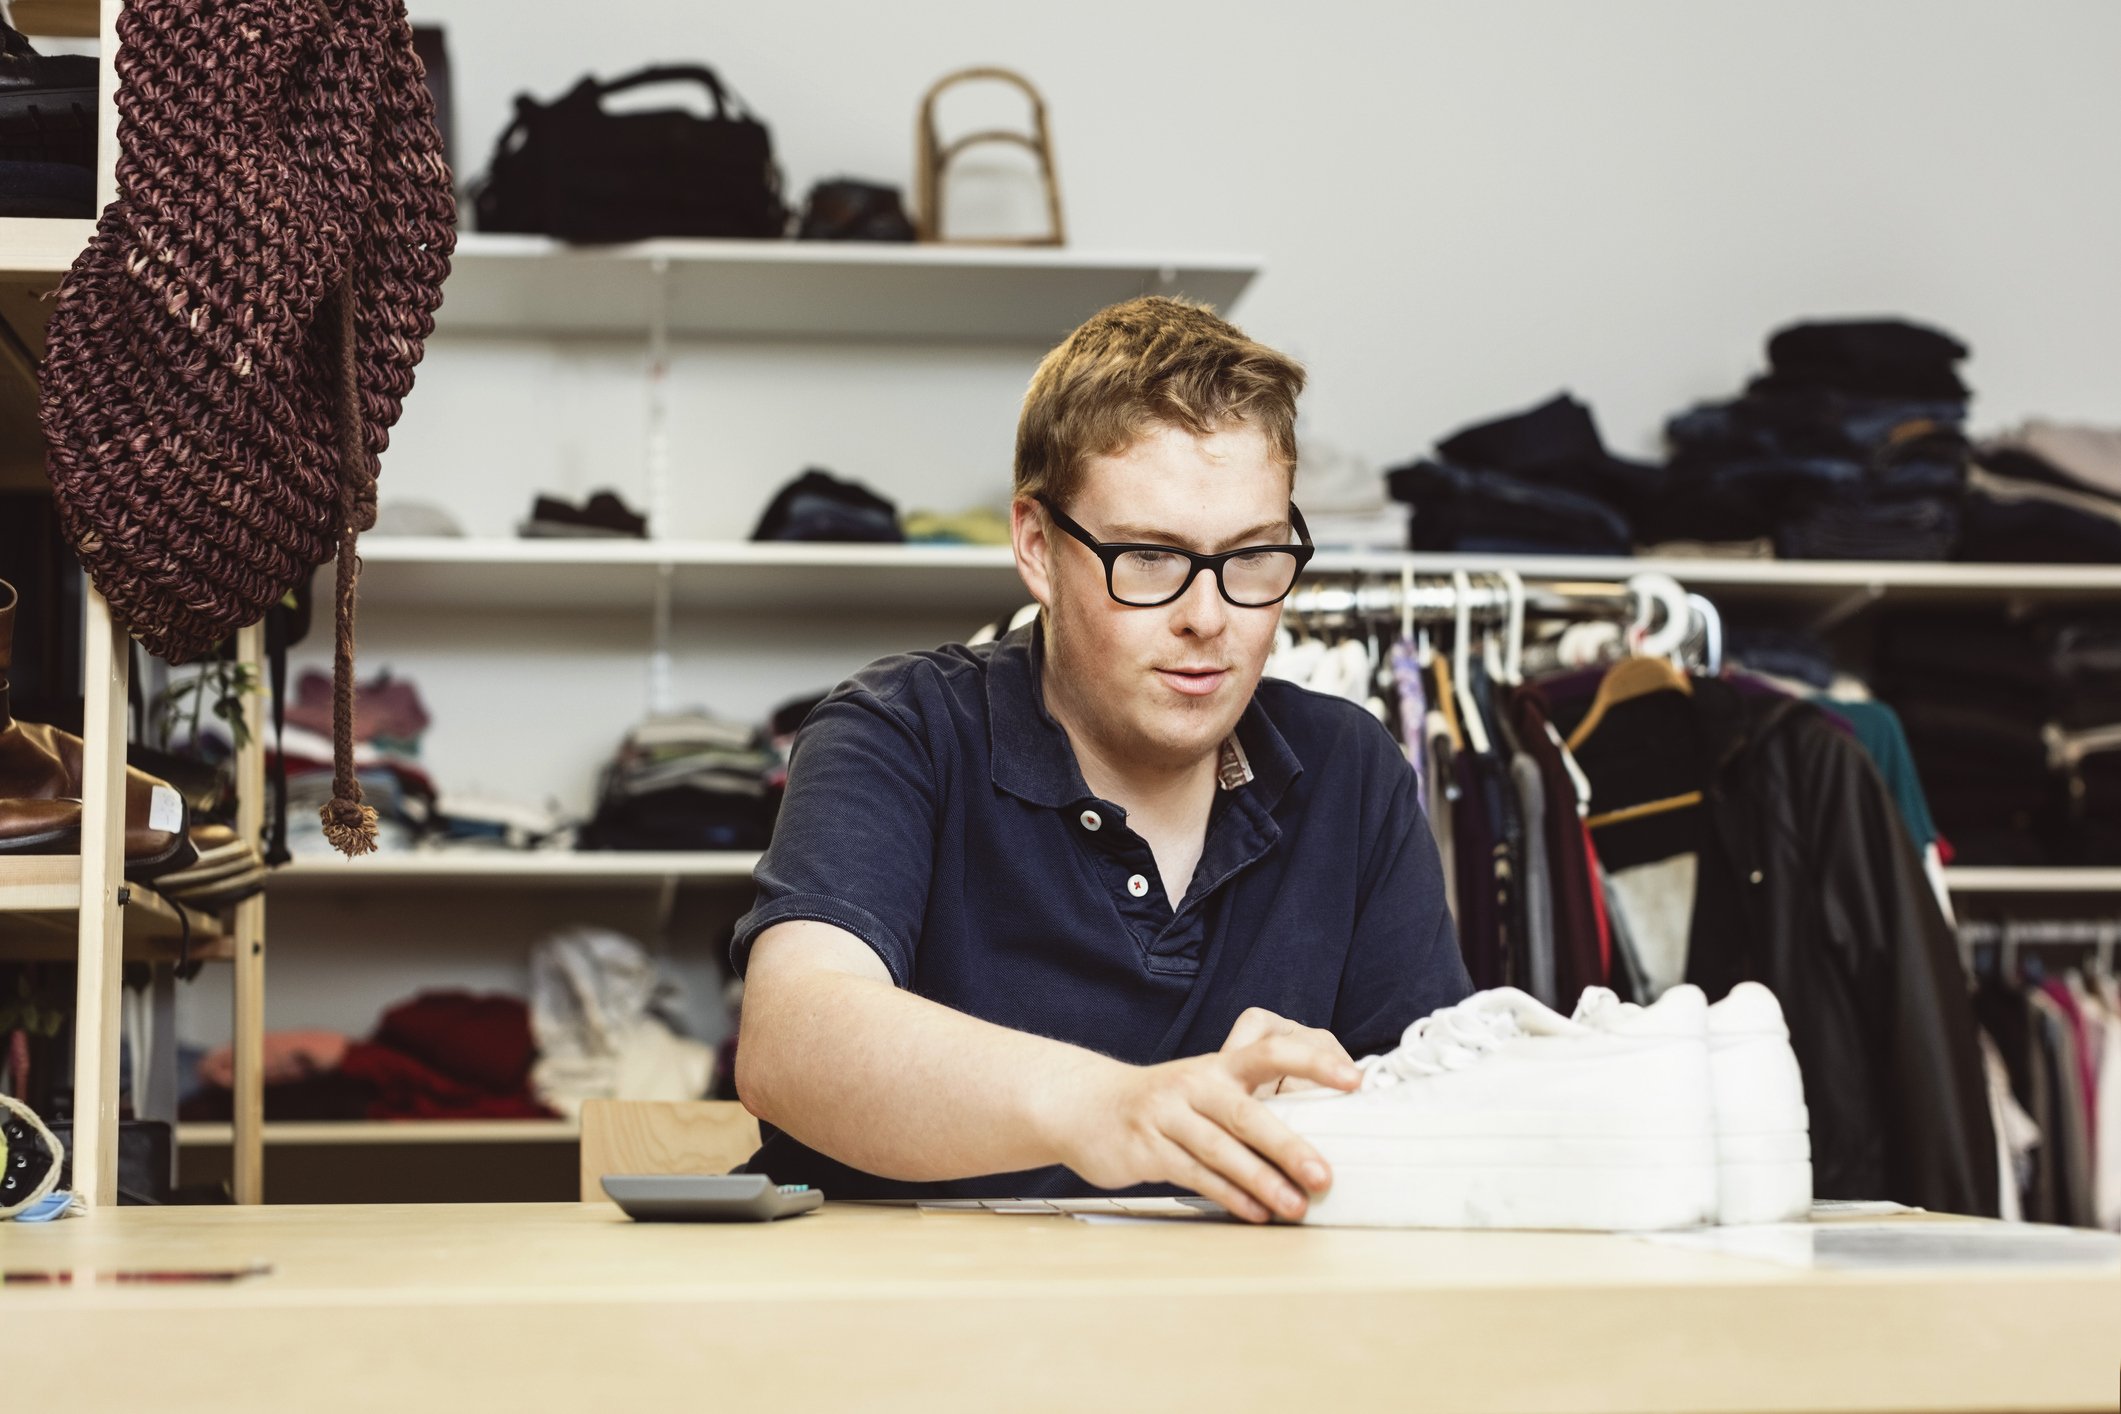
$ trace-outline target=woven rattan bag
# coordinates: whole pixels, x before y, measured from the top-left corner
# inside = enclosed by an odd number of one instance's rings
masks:
[[[432,107],[401,0],[161,0],[126,5],[119,18],[117,196],[59,290],[48,332],[41,409],[59,518],[94,583],[132,634],[151,650],[179,664],[205,655],[337,555],[335,798],[325,812],[326,835],[347,854],[374,848],[374,812],[362,804],[351,765],[355,536],[373,523],[378,461],[415,375],[454,248],[454,200]]]

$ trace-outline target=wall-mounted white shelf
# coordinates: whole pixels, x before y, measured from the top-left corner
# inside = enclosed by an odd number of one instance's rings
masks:
[[[935,610],[989,612],[1028,600],[1007,547],[931,545],[850,545],[695,541],[466,539],[368,536],[361,541],[363,604],[541,611],[644,609],[653,603],[658,580],[667,571],[678,608],[774,612]],[[2121,593],[2121,566],[1793,561],[1747,562],[1604,557],[1511,556],[1321,552],[1311,573],[1398,574],[1404,565],[1426,575],[1513,569],[1529,579],[1612,581],[1646,570],[1668,573],[1690,587],[1726,599],[1813,597],[1823,600],[1875,594],[1900,602],[1938,602],[2010,595],[2053,598]]]
[[[695,610],[888,612],[1008,607],[1026,598],[1007,547],[784,544],[780,543],[608,540],[463,540],[368,536],[360,542],[362,604],[533,611],[644,610],[654,603],[659,577],[668,571],[675,606]]]
[[[748,881],[761,856],[758,852],[730,851],[669,852],[441,851],[416,853],[374,854],[357,858],[299,858],[273,872],[270,885],[275,894],[285,889],[320,890],[428,883],[456,886],[505,885],[509,887],[627,885],[689,879]]]
[[[1953,894],[2063,894],[2072,895],[2121,894],[2121,868],[1981,867],[1952,867],[1945,870],[1946,883]]]
[[[1083,252],[1067,248],[1012,248],[880,243],[669,239],[604,246],[573,246],[544,236],[467,232],[461,234],[437,322],[441,331],[565,335],[640,335],[649,330],[659,300],[671,333],[682,335],[1053,342],[1107,304],[1146,293],[1181,295],[1227,310],[1261,269],[1251,257]]]

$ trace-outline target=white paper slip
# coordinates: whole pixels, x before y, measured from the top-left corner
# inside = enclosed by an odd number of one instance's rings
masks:
[[[159,832],[174,833],[183,828],[184,813],[182,800],[175,790],[165,785],[157,784],[152,789],[148,823],[150,829]]]

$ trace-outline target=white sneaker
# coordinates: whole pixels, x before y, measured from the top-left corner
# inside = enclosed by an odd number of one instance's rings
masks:
[[[1800,1072],[1780,1005],[1769,989],[1751,981],[1738,983],[1725,998],[1708,1008],[1708,1037],[1718,1143],[1718,1221],[1727,1225],[1804,1220],[1812,1202],[1812,1174],[1807,1111]],[[1606,988],[1590,988],[1580,998],[1574,1019],[1597,1028],[1620,1024],[1645,1009],[1621,1002]]]
[[[1595,1027],[1560,1016],[1520,990],[1489,990],[1413,1023],[1392,1052],[1362,1059],[1363,1083],[1357,1091],[1310,1090],[1268,1099],[1269,1109],[1317,1148],[1333,1169],[1332,1188],[1309,1205],[1305,1223],[1342,1226],[1635,1230],[1685,1227],[1714,1221],[1717,1205],[1716,1137],[1706,1038],[1706,1003],[1697,988],[1677,988],[1659,1004]]]

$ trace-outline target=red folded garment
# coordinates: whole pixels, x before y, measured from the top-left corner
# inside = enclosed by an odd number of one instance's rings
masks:
[[[528,1079],[536,1056],[527,1006],[520,998],[451,991],[424,993],[387,1011],[370,1041],[349,1047],[341,1071],[374,1087],[376,1095],[368,1110],[369,1118],[542,1118],[554,1114],[532,1096]]]
[[[387,1046],[358,1042],[348,1049],[340,1073],[374,1088],[375,1098],[368,1104],[366,1117],[372,1120],[546,1118],[554,1115],[526,1090],[511,1094],[495,1094],[466,1084]]]

